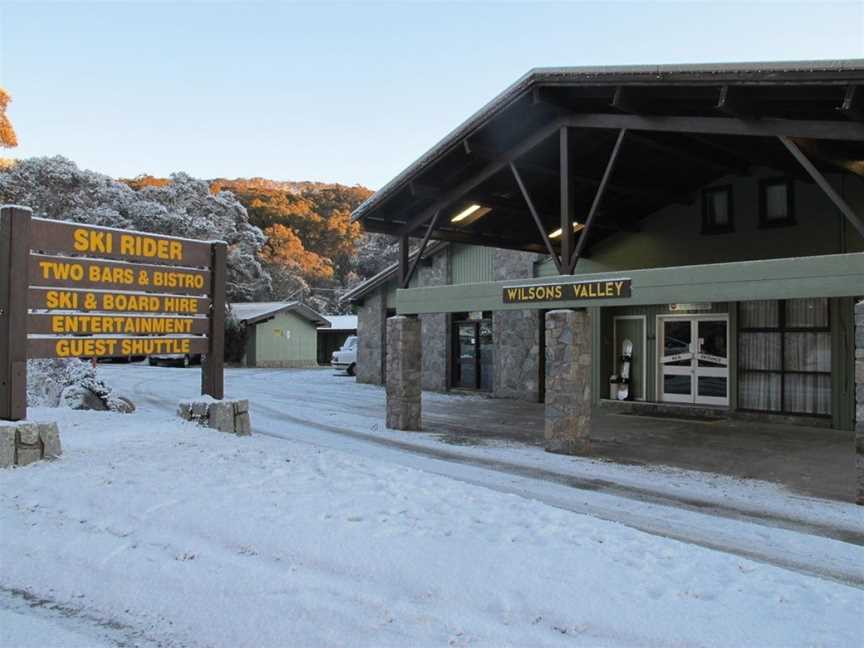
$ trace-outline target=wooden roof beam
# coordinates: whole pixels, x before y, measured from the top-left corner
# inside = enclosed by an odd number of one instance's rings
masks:
[[[730,164],[724,164],[711,157],[705,157],[678,146],[673,145],[666,143],[659,142],[643,134],[644,135],[632,135],[631,138],[641,144],[677,158],[681,161],[689,164],[693,164],[718,171],[724,174],[731,173],[741,174],[746,173],[747,167],[738,163]]]
[[[853,210],[800,149],[790,138],[781,136],[779,139],[823,191],[835,206],[845,217],[862,238],[864,238],[864,219]]]
[[[845,88],[844,97],[839,109],[844,116],[851,120],[858,121],[864,121],[864,92],[859,85],[850,85]]]
[[[558,255],[554,249],[544,224],[534,205],[527,188],[522,179],[514,163],[510,162],[510,169],[519,188],[540,234],[545,247],[548,253],[553,259],[559,274],[563,274],[563,268],[562,259]]]
[[[628,88],[624,86],[618,86],[615,90],[610,106],[618,112],[632,114],[639,112],[635,98],[633,96],[632,87]]]
[[[647,131],[733,135],[755,137],[788,137],[855,141],[860,142],[864,141],[864,124],[856,122],[819,120],[800,120],[773,118],[752,119],[690,116],[634,115],[599,113],[570,114],[565,120],[568,125],[575,128],[626,129],[633,131]]]
[[[425,184],[415,181],[411,181],[409,184],[409,190],[413,198],[426,198],[434,196],[440,193],[440,188]]]
[[[734,117],[741,117],[754,116],[755,112],[754,107],[751,102],[744,99],[740,96],[740,88],[725,85],[720,88],[718,99],[715,105],[715,109],[719,112]]]
[[[441,197],[415,217],[410,219],[399,231],[399,235],[408,235],[418,227],[426,223],[437,212],[498,173],[507,167],[509,163],[531,150],[560,129],[562,120],[554,120],[550,123],[533,133],[491,162],[473,176],[461,182],[451,189],[443,193]]]
[[[572,255],[567,261],[567,274],[573,274],[576,265],[585,248],[586,244],[597,214],[598,209],[615,166],[624,139],[627,132],[627,129],[621,129],[619,133],[612,151],[606,165],[602,178],[587,216],[583,230],[582,230],[575,250]]]

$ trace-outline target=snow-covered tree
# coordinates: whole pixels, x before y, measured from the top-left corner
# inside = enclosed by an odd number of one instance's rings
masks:
[[[267,239],[260,229],[250,224],[246,210],[230,192],[212,193],[208,182],[180,173],[172,176],[172,182],[163,186],[147,186],[138,191],[106,175],[78,168],[73,161],[60,157],[22,159],[11,168],[0,172],[0,202],[31,206],[36,216],[206,240],[220,239],[228,242],[227,275],[227,292],[230,301],[247,301],[267,298],[270,292],[270,277],[259,261],[258,253]]]

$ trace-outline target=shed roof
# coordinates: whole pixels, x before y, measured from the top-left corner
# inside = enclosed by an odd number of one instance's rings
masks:
[[[620,229],[668,204],[692,200],[693,191],[719,178],[753,166],[763,166],[800,176],[801,168],[778,139],[779,134],[793,138],[819,168],[864,174],[864,60],[836,60],[717,64],[604,67],[535,68],[499,94],[358,207],[353,214],[369,231],[417,236],[436,210],[444,214],[431,238],[544,252],[543,240],[532,221],[508,164],[517,164],[545,227],[560,226],[557,171],[559,159],[557,130],[567,125],[573,132],[569,143],[576,213],[587,212],[620,127],[630,130],[599,218],[608,229]],[[449,217],[473,202],[493,210],[474,223],[452,224]]]
[[[325,315],[324,317],[330,325],[319,326],[319,329],[337,331],[356,331],[358,322],[358,317],[355,315]]]
[[[309,307],[298,301],[288,302],[255,302],[233,303],[229,305],[237,319],[249,325],[268,320],[283,312],[292,312],[308,320],[314,325],[325,326],[329,323],[325,318]]]

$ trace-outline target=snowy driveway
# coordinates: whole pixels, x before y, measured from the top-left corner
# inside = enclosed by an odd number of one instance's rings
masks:
[[[37,410],[30,417],[60,416],[66,453],[61,461],[0,473],[0,554],[0,645],[52,645],[38,637],[66,637],[59,645],[259,646],[731,646],[858,645],[863,589],[671,539],[594,517],[593,513],[643,515],[646,525],[663,513],[667,524],[770,545],[780,544],[802,557],[822,555],[833,569],[861,569],[862,547],[820,535],[739,519],[706,515],[701,528],[693,511],[545,481],[367,441],[359,432],[394,442],[405,436],[376,429],[380,390],[360,385],[342,408],[322,397],[323,386],[337,379],[326,372],[228,372],[229,393],[252,396],[254,436],[240,439],[181,423],[168,412],[177,400],[194,394],[199,372],[165,368],[105,367],[107,376],[136,399],[140,410],[133,415]],[[810,524],[852,529],[861,522],[853,506],[785,496],[769,486],[640,469],[629,473],[630,484],[657,482],[672,495],[681,487],[710,499],[761,502],[778,517],[796,515]],[[451,448],[426,435],[416,435],[415,444],[458,451],[489,460],[530,465],[536,449],[521,447]],[[627,468],[540,454],[548,467],[597,480],[624,480]],[[326,421],[331,430],[302,423],[307,418]],[[30,616],[24,595],[39,603]],[[593,515],[573,513],[581,505]]]
[[[236,369],[226,372],[227,389],[236,397],[249,398],[253,404],[253,425],[257,433],[314,444],[422,470],[508,493],[529,497],[563,509],[626,524],[634,528],[790,568],[864,585],[864,571],[859,563],[850,560],[864,543],[861,510],[850,504],[803,497],[767,483],[662,466],[634,466],[587,458],[567,457],[545,453],[534,443],[487,439],[479,446],[462,444],[469,426],[479,418],[466,412],[510,405],[509,409],[482,423],[500,436],[513,438],[513,427],[537,425],[532,414],[520,414],[518,410],[532,405],[513,401],[493,401],[480,397],[424,393],[425,420],[434,433],[405,433],[384,429],[384,389],[360,383],[327,370],[282,370]],[[154,369],[142,365],[129,367],[107,365],[102,368],[112,383],[124,388],[144,410],[171,411],[179,395],[197,393],[199,374],[198,370]],[[802,545],[799,533],[817,536]],[[533,428],[523,435],[536,438]],[[711,452],[720,452],[715,441]]]

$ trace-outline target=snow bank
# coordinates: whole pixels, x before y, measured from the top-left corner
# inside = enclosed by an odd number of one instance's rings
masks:
[[[134,406],[130,400],[115,393],[113,389],[97,376],[96,368],[89,363],[76,359],[38,359],[28,361],[27,397],[29,406],[56,407],[62,406],[74,409],[91,409],[127,412],[134,410]]]

